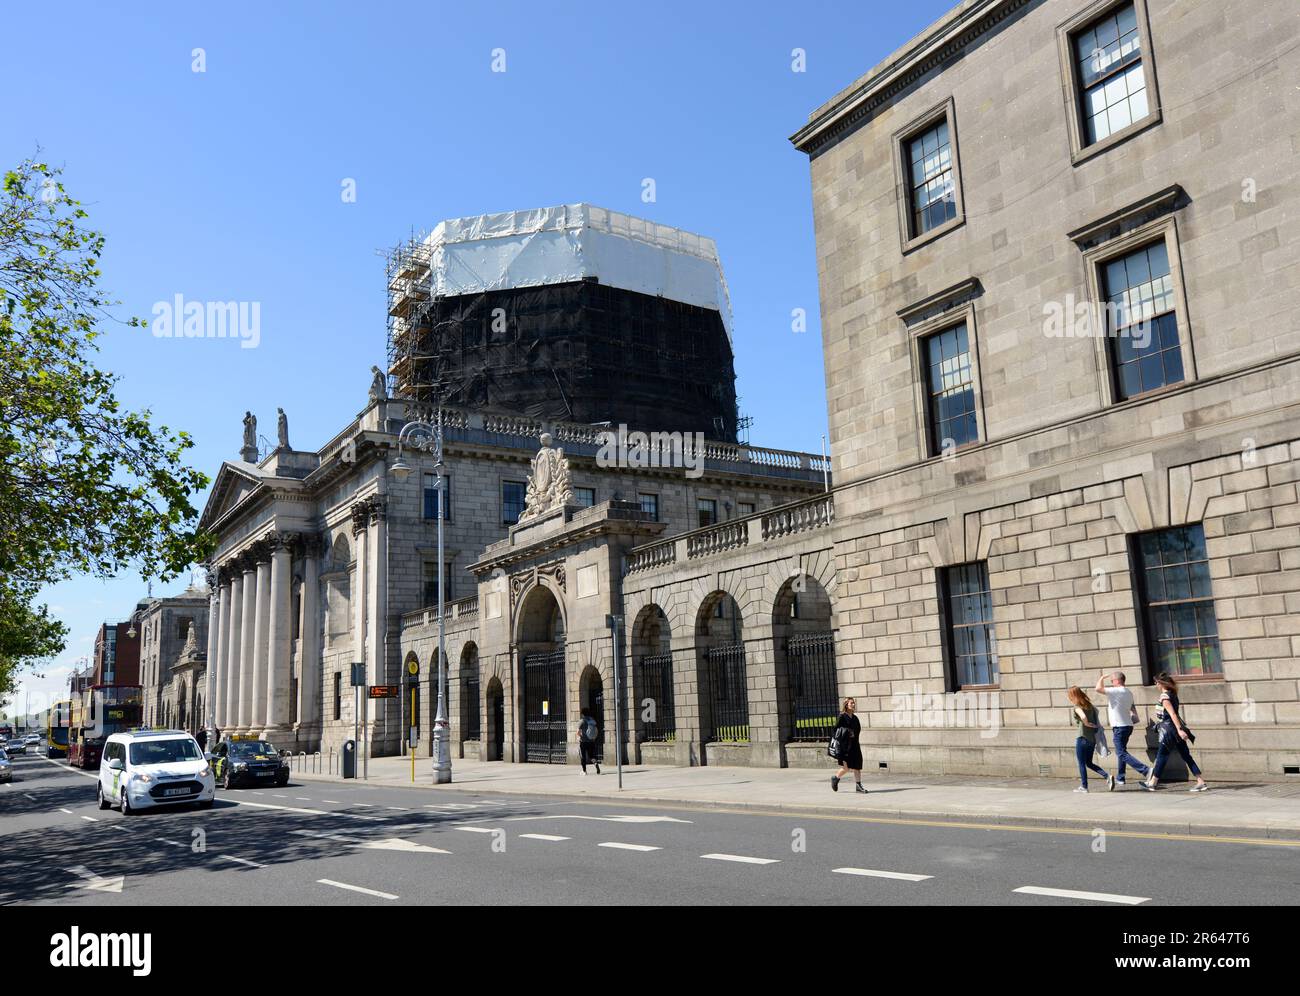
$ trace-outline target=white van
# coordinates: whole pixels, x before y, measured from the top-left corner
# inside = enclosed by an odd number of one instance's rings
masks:
[[[97,781],[97,797],[100,810],[116,805],[124,815],[158,806],[194,803],[204,810],[212,806],[215,793],[215,780],[210,766],[194,737],[187,732],[154,730],[111,734],[105,742]]]

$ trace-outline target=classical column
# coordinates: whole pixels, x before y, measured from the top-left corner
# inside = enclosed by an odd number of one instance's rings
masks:
[[[243,579],[242,602],[242,615],[240,633],[241,648],[238,684],[239,688],[238,732],[245,733],[249,731],[253,722],[254,660],[257,582],[256,563],[251,556],[246,556],[241,565]]]
[[[387,532],[385,495],[380,494],[371,501],[370,537],[368,543],[368,584],[367,637],[370,684],[388,684],[390,677],[387,672],[386,626],[387,612]],[[393,700],[375,700],[373,721],[381,715],[387,717],[392,713]],[[380,726],[380,734],[387,736],[395,735],[400,721],[386,722]],[[385,749],[392,745],[384,744]]]
[[[205,667],[205,689],[203,714],[195,716],[195,727],[207,730],[210,737],[215,726],[215,703],[216,672],[218,653],[220,609],[220,589],[218,573],[214,570],[208,570],[208,581],[210,597],[206,662]],[[194,693],[197,701],[197,687]]]
[[[248,733],[259,733],[268,725],[268,703],[267,699],[270,643],[271,565],[271,549],[269,543],[261,543],[258,548],[256,574],[256,605],[254,631],[252,711]]]
[[[268,644],[267,699],[267,725],[263,732],[264,739],[275,740],[290,732],[289,715],[289,699],[291,638],[290,617],[292,609],[291,587],[292,583],[291,571],[293,534],[283,533],[273,537],[271,543]]]
[[[210,647],[214,644],[213,637],[215,633],[215,653],[210,653],[208,666],[211,677],[209,684],[209,702],[214,725],[218,730],[226,727],[226,702],[227,670],[226,657],[229,640],[230,585],[226,580],[225,568],[217,568],[217,591],[215,616],[209,619]],[[215,748],[215,741],[210,741],[210,749]]]
[[[319,535],[305,537],[303,545],[304,566],[302,588],[302,616],[299,649],[298,718],[299,726],[306,728],[311,738],[319,742],[323,705],[322,694],[321,621],[319,617],[319,578],[322,543]]]
[[[229,586],[229,602],[226,644],[223,661],[225,672],[225,695],[223,703],[223,713],[218,727],[224,732],[237,730],[239,724],[240,682],[242,650],[243,586],[242,569],[236,560],[231,566],[231,580]]]
[[[368,528],[370,511],[368,501],[361,501],[352,507],[353,529],[356,565],[351,594],[353,611],[352,646],[352,661],[363,664],[369,681],[369,663],[366,652],[367,618],[367,579],[369,571]],[[369,720],[371,710],[363,690],[358,721],[366,724]],[[363,729],[361,733],[362,743],[358,744],[359,752],[368,738],[368,731]],[[351,699],[355,704],[357,693],[350,689]]]

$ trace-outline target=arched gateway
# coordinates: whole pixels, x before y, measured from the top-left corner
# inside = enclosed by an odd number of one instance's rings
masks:
[[[522,712],[524,719],[523,760],[536,763],[566,763],[568,742],[566,707],[567,693],[565,659],[565,626],[563,613],[553,593],[546,586],[538,585],[525,596],[520,608],[516,645],[522,674]]]

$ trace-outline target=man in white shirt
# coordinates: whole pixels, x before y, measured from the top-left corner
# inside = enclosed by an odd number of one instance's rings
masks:
[[[1116,786],[1125,786],[1125,763],[1141,773],[1144,779],[1148,776],[1150,768],[1128,752],[1127,745],[1138,717],[1132,693],[1127,689],[1123,672],[1114,672],[1108,675],[1103,673],[1096,682],[1095,691],[1107,697],[1109,717],[1114,744],[1114,750],[1118,763]],[[1108,679],[1112,683],[1110,687],[1105,687]]]

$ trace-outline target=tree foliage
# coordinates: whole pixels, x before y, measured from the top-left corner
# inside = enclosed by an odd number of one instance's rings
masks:
[[[117,377],[94,366],[98,338],[114,304],[100,287],[103,235],[85,226],[86,212],[64,189],[59,170],[31,158],[5,174],[0,199],[0,535],[0,694],[20,664],[61,651],[66,630],[33,600],[41,586],[80,572],[107,578],[129,567],[167,579],[207,554],[211,543],[196,531],[197,511],[188,500],[207,486],[207,476],[183,464],[183,453],[193,445],[188,434],[152,424],[150,411],[125,411],[113,393]],[[139,328],[144,323],[132,317],[123,324]]]

